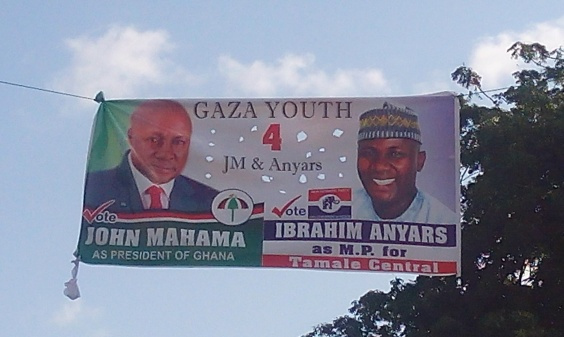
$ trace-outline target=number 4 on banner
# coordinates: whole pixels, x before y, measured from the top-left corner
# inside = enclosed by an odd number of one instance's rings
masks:
[[[268,128],[263,135],[262,142],[266,145],[270,145],[272,151],[279,151],[281,150],[281,146],[282,140],[280,134],[280,124],[270,124]]]

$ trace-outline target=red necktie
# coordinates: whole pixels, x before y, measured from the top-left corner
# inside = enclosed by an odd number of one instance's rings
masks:
[[[164,192],[162,188],[158,186],[154,185],[146,189],[145,193],[150,195],[150,209],[162,209],[161,197],[161,193],[163,193]]]

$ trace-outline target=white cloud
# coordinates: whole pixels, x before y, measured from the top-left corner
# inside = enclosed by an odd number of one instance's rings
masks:
[[[155,96],[156,87],[166,88],[170,84],[201,85],[205,79],[194,76],[173,61],[170,53],[175,48],[167,32],[162,30],[151,30],[141,31],[133,27],[114,26],[97,36],[81,36],[66,40],[65,43],[72,55],[71,62],[51,84],[56,90],[93,98],[98,91],[103,90],[107,98],[125,98],[149,96]],[[240,96],[339,96],[385,95],[391,92],[389,84],[381,70],[373,68],[369,69],[339,69],[329,72],[319,69],[312,54],[297,55],[288,54],[272,62],[257,60],[247,65],[228,56],[220,56],[218,63],[218,71],[225,87],[225,95]]]
[[[54,313],[53,320],[56,324],[62,326],[66,326],[71,324],[77,321],[83,311],[81,301],[79,300],[69,302],[65,302],[63,306],[58,311]]]
[[[411,92],[406,92],[403,94],[413,94],[417,95],[422,94],[429,94],[443,92],[447,91],[456,92],[460,91],[460,87],[453,82],[443,68],[442,70],[435,70],[430,73],[421,81],[414,83],[413,87]]]
[[[65,301],[58,311],[54,312],[52,317],[52,321],[57,325],[64,327],[80,323],[81,319],[87,318],[91,321],[93,317],[99,316],[100,310],[92,308],[88,308],[84,306],[82,300],[78,299],[73,301]]]
[[[166,31],[160,30],[153,30],[141,31],[131,27],[114,26],[108,29],[103,35],[95,37],[83,36],[66,40],[65,43],[73,55],[71,63],[54,81],[54,86],[59,90],[81,95],[94,97],[98,91],[103,90],[110,98],[123,97],[129,97],[141,94],[147,89],[155,85],[164,83],[173,73],[178,77],[179,72],[167,56],[174,48]]]
[[[564,40],[564,16],[560,19],[536,24],[521,32],[506,31],[490,37],[486,37],[480,40],[474,50],[471,57],[470,66],[482,76],[483,80],[482,84],[485,89],[491,89],[509,85],[514,83],[511,73],[523,68],[523,64],[512,58],[507,51],[512,44],[519,41],[526,43],[538,42],[544,45],[550,50],[560,47]]]
[[[388,83],[384,76],[383,72],[377,69],[339,69],[330,74],[315,67],[315,56],[309,54],[300,55],[288,54],[272,63],[267,63],[263,61],[255,61],[249,64],[244,64],[228,56],[219,57],[219,71],[226,81],[228,95],[239,96],[308,96],[354,96],[382,94],[389,93]]]

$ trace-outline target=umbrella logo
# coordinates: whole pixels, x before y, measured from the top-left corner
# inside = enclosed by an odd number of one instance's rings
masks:
[[[243,209],[247,209],[248,208],[248,204],[242,199],[238,197],[234,194],[230,194],[229,197],[224,199],[219,203],[218,208],[221,209],[227,209],[231,210],[231,223],[232,221],[233,223],[234,219],[235,210]]]
[[[219,193],[215,198],[212,204],[212,212],[215,218],[220,222],[226,225],[233,226],[239,225],[247,221],[252,214],[253,206],[253,202],[250,196],[243,191],[235,189],[228,190],[225,190]]]

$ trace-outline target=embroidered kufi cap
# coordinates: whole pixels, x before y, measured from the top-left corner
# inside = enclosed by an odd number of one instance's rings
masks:
[[[360,124],[358,136],[358,140],[386,138],[402,138],[411,139],[421,143],[421,134],[418,122],[418,117],[414,111],[409,108],[401,108],[385,102],[382,108],[369,110],[363,113],[360,117]]]

